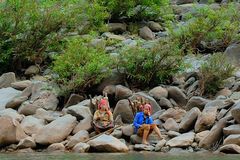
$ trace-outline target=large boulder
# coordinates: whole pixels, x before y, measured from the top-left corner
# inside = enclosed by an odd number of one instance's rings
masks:
[[[128,88],[124,86],[120,85],[116,85],[115,92],[115,97],[117,100],[126,99],[130,97],[131,95],[132,97],[133,92]]]
[[[166,98],[168,97],[168,93],[167,89],[160,86],[154,88],[149,91],[149,95],[153,97],[154,99],[159,100],[163,97]]]
[[[240,124],[235,124],[237,125],[233,125],[223,128],[223,131],[224,135],[236,134],[240,134]]]
[[[89,134],[86,130],[82,130],[80,131],[70,138],[67,144],[66,143],[66,148],[73,148],[76,144],[80,142],[84,142],[85,140],[89,139]]]
[[[240,103],[239,101],[233,109],[232,109],[231,113],[233,117],[238,124],[240,124]]]
[[[225,51],[225,54],[228,58],[230,63],[239,65],[240,61],[240,53],[239,55],[240,49],[240,44],[238,43],[234,44],[233,44],[227,47]]]
[[[198,117],[201,113],[201,111],[196,107],[192,108],[189,112],[188,111],[181,121],[181,123],[179,125],[179,131],[183,133],[184,132],[186,132],[192,129],[193,128]]]
[[[45,124],[45,121],[41,119],[36,118],[32,116],[27,116],[22,120],[21,124],[21,128],[22,127],[25,133],[31,136],[33,134],[35,134],[43,128]]]
[[[70,115],[66,115],[64,116],[59,118],[45,126],[39,131],[38,132],[35,137],[36,142],[40,144],[47,145],[55,143],[58,143],[64,140],[72,131],[76,124],[76,118]]]
[[[208,100],[204,98],[198,96],[194,96],[193,97],[192,96],[186,105],[186,107],[184,107],[188,110],[190,110],[195,107],[200,108],[198,109],[203,110],[205,105],[211,100]]]
[[[230,144],[235,144],[240,146],[240,134],[232,134],[234,135],[229,135],[228,137],[224,139],[223,145]]]
[[[143,92],[136,92],[138,93],[134,93],[132,97],[128,98],[132,101],[136,99],[138,98],[136,97],[142,97],[150,102],[150,103],[152,107],[152,112],[154,113],[160,110],[161,110],[161,108],[157,102],[156,102],[154,98],[153,98],[147,94]]]
[[[171,101],[166,98],[162,97],[161,97],[159,101],[159,104],[161,108],[166,108],[164,109],[173,108],[173,106],[171,102],[169,102]]]
[[[170,146],[171,147],[184,147],[191,146],[192,142],[193,144],[195,133],[191,132],[187,132],[189,133],[185,133],[178,136],[174,138],[173,138],[166,143],[166,145]]]
[[[21,91],[16,90],[10,87],[6,88],[4,88],[0,89],[0,110],[6,109],[5,108],[6,104],[15,98],[15,97],[20,95],[21,93]]]
[[[49,111],[42,109],[44,108],[39,108],[36,110],[36,114],[35,112],[34,117],[41,119],[50,123],[51,122],[57,119],[62,116],[63,116],[63,113],[56,111]]]
[[[177,87],[174,87],[172,86],[167,89],[168,91],[168,97],[173,99],[178,105],[183,107],[184,106],[187,104],[187,98],[185,94]]]
[[[87,117],[85,118],[79,122],[75,128],[74,127],[73,134],[75,134],[80,131],[83,130],[91,131],[92,129],[92,117]]]
[[[11,83],[12,83],[16,82],[15,73],[11,72],[7,73],[5,73],[0,76],[0,89],[3,88],[11,87]]]
[[[17,111],[10,108],[3,110],[0,111],[0,117],[4,116],[8,116],[15,120],[19,122],[21,122],[24,117],[24,116],[19,114]]]
[[[225,117],[223,118],[216,123],[211,129],[207,136],[206,136],[199,142],[199,146],[204,148],[207,149],[211,148],[214,144],[222,138],[222,129],[226,126],[227,122],[230,119],[227,117]]]
[[[75,116],[77,119],[78,120],[83,120],[83,119],[88,117],[92,117],[92,114],[89,107],[86,107],[78,104],[76,105],[71,106],[66,109],[67,113],[73,115],[71,116]]]
[[[228,144],[226,145],[225,145],[219,148],[218,151],[220,152],[234,154],[240,154],[240,146],[235,144]]]
[[[217,107],[205,107],[201,114],[200,115],[199,117],[198,115],[197,121],[196,121],[194,129],[197,133],[211,128],[215,122],[215,121],[217,114]]]
[[[124,126],[120,129],[122,130],[122,134],[128,137],[129,137],[134,134],[134,129],[133,125],[126,125],[128,126]]]
[[[92,148],[97,151],[104,152],[126,152],[128,151],[128,147],[126,145],[116,138],[110,135],[109,135],[104,134],[92,140],[88,141],[88,143],[91,147]]]
[[[65,150],[65,146],[61,143],[55,143],[50,145],[49,145],[47,149],[48,152],[63,151]]]
[[[168,118],[170,119],[167,119],[165,123],[164,122],[163,126],[167,131],[174,131],[178,132],[179,130],[179,126],[173,118]]]
[[[27,136],[24,132],[20,125],[18,121],[16,121],[9,117],[0,117],[0,147],[15,143],[17,143],[22,139],[26,138]]]
[[[175,108],[170,108],[158,117],[160,118],[158,119],[165,121],[169,118],[173,118],[176,122],[180,122],[183,117],[185,116],[186,112],[185,110],[179,108],[173,109]]]
[[[150,30],[152,29],[150,29],[146,26],[142,28],[139,30],[139,36],[142,38],[146,40],[154,40],[155,38],[154,33]]]
[[[76,144],[73,148],[73,152],[82,153],[88,152],[88,151],[90,147],[90,145],[89,144],[80,142],[81,143]]]
[[[134,118],[134,116],[131,108],[129,104],[129,101],[127,99],[123,99],[123,100],[118,101],[118,103],[117,103],[113,113],[114,120],[119,114],[121,117],[123,122],[126,123],[132,123]]]
[[[199,142],[209,134],[211,132],[209,130],[205,130],[205,131],[200,132],[196,134],[195,139],[196,142]]]

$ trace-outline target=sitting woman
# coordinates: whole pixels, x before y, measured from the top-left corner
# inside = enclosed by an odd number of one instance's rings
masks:
[[[96,133],[98,134],[107,130],[114,127],[113,118],[113,116],[109,106],[108,100],[105,98],[103,98],[98,105],[98,109],[95,111],[93,119],[93,126],[95,130]]]

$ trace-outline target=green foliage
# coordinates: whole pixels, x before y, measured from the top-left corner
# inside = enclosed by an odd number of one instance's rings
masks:
[[[131,21],[148,20],[155,20],[159,18],[160,17],[164,19],[172,18],[172,12],[171,8],[169,4],[169,0],[120,0],[96,0],[96,2],[103,6],[105,6],[111,15],[111,19],[115,19],[124,18],[131,19]]]
[[[39,1],[35,0],[9,0],[0,3],[0,64],[1,66],[0,73],[9,70],[9,62],[15,60],[33,63],[38,56],[44,60],[46,57],[45,51],[52,51],[50,50],[58,51],[62,49],[63,38],[65,37],[67,32],[70,32],[80,30],[86,26],[92,30],[100,30],[104,23],[104,21],[108,16],[104,8],[96,4],[89,5],[85,0],[43,0]]]
[[[203,50],[208,50],[212,52],[219,51],[224,51],[228,45],[240,37],[238,33],[240,22],[240,13],[237,8],[232,3],[227,6],[223,6],[219,9],[213,9],[208,6],[204,7],[196,8],[195,11],[186,15],[186,23],[182,25],[176,30],[173,31],[173,39],[177,39],[181,44],[186,51],[192,51],[195,53],[202,49]],[[201,42],[205,42],[204,46],[201,45]]]
[[[123,68],[125,75],[126,73],[127,78],[135,84],[136,83],[145,86],[152,86],[157,85],[160,83],[164,83],[169,82],[174,74],[181,70],[183,65],[182,54],[181,50],[179,49],[177,44],[173,42],[166,40],[161,40],[154,45],[151,49],[146,49],[140,46],[130,47],[125,48],[121,51],[119,60],[117,62],[119,70]]]
[[[201,95],[206,94],[215,94],[220,88],[223,84],[224,80],[232,76],[235,69],[235,67],[230,64],[227,60],[225,55],[221,53],[215,53],[204,63],[202,65],[200,69],[200,82],[199,80],[200,85]]]
[[[104,78],[109,75],[110,71],[111,61],[110,57],[103,50],[98,48],[94,48],[89,45],[89,39],[80,38],[76,38],[69,41],[66,49],[64,53],[56,57],[56,59],[54,62],[53,71],[58,74],[59,77],[55,80],[60,84],[62,88],[63,93],[66,94],[71,91],[75,91],[77,92],[81,91],[85,91],[89,87],[98,83]]]

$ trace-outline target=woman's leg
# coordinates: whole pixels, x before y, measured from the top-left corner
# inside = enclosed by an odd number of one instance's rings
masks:
[[[150,128],[151,129],[153,129],[160,139],[163,139],[160,131],[156,124],[152,124]]]
[[[149,144],[147,141],[148,135],[149,137],[150,125],[145,124],[142,126],[144,130],[143,133],[142,145],[143,144]]]

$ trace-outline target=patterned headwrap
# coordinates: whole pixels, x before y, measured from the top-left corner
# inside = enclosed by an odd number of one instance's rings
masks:
[[[98,105],[98,107],[99,111],[102,107],[105,107],[107,111],[108,109],[109,111],[108,100],[103,98],[104,99],[101,99]]]
[[[145,104],[143,107],[143,111],[145,109],[149,109],[150,113],[152,113],[152,106],[149,104]]]

